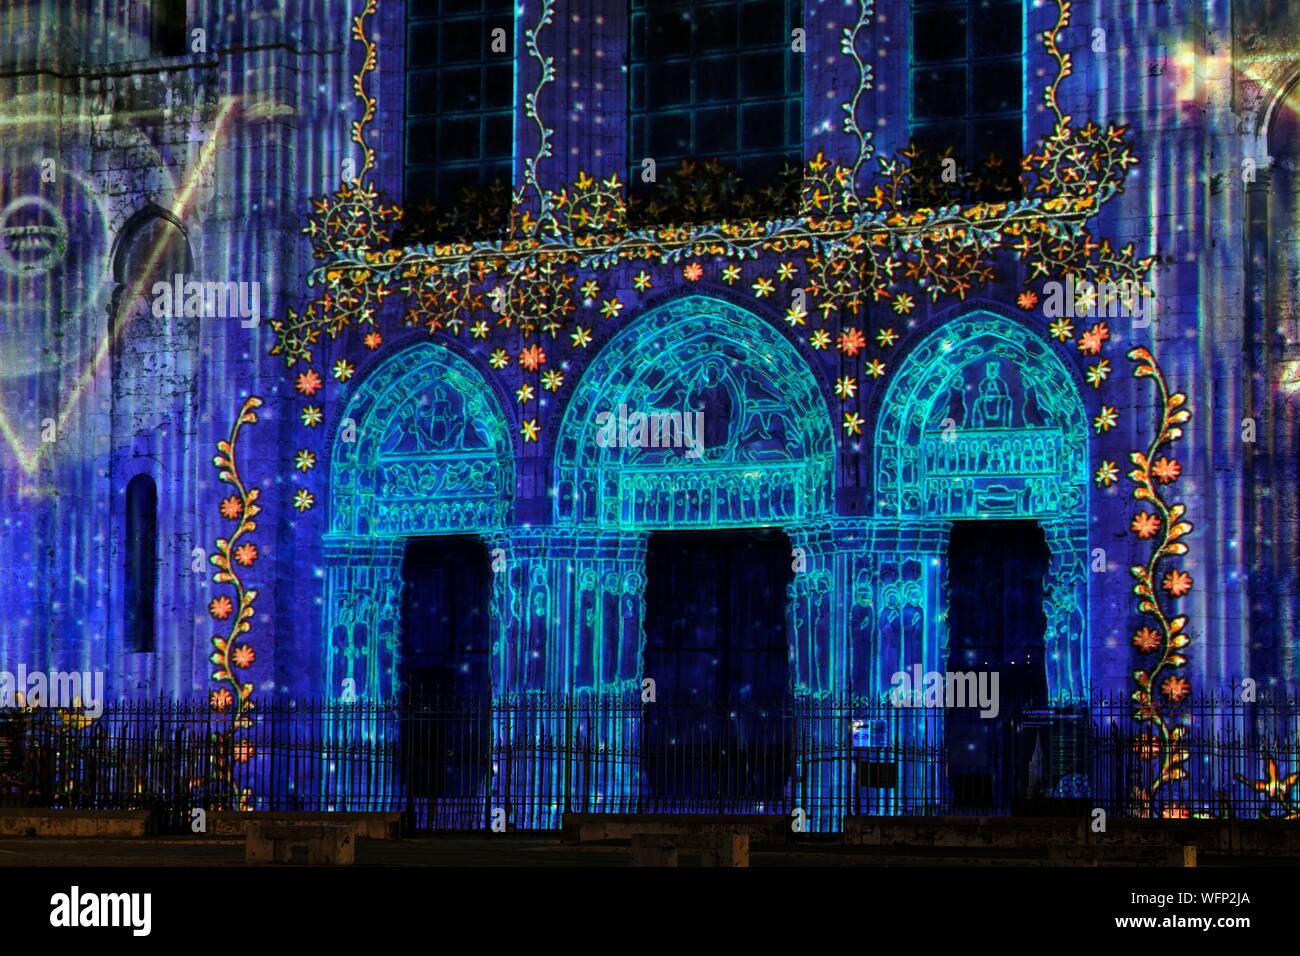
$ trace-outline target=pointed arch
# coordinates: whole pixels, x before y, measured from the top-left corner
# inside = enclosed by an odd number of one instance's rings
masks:
[[[394,355],[367,376],[348,402],[332,444],[330,532],[335,535],[381,537],[496,530],[506,525],[514,488],[513,451],[507,419],[483,377],[468,361],[441,347],[425,341]]]
[[[733,303],[693,294],[656,306],[611,339],[591,363],[569,402],[555,445],[555,522],[630,528],[720,527],[763,524],[786,525],[829,514],[834,498],[834,438],[827,410],[815,377],[795,348],[763,319]],[[639,416],[659,416],[646,422],[648,442],[633,440]],[[679,416],[686,436],[665,440],[673,414]]]
[[[874,490],[877,513],[884,516],[973,517],[981,516],[1034,517],[1076,513],[1087,508],[1087,428],[1084,407],[1073,375],[1049,342],[1013,320],[987,312],[971,312],[936,330],[909,353],[890,383],[878,415],[875,436]]]
[[[1088,536],[1089,529],[1088,426],[1076,377],[1049,342],[1015,320],[976,310],[937,329],[908,354],[886,391],[875,429],[874,493],[876,513],[903,528],[924,529],[937,540],[946,540],[952,520],[994,518],[1033,519],[1043,527],[1050,553],[1043,598],[1046,683],[1050,701],[1062,705],[1087,700],[1090,687]],[[945,613],[934,616],[932,644],[947,647]],[[946,547],[939,547],[935,557],[946,562]]]

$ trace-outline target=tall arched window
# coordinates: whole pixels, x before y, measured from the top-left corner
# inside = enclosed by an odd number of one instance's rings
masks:
[[[156,650],[155,629],[155,615],[157,584],[157,490],[154,480],[148,475],[138,474],[127,483],[126,496],[125,634],[127,648],[133,653],[148,653]]]

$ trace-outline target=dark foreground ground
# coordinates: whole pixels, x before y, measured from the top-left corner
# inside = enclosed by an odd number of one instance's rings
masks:
[[[562,845],[556,836],[437,836],[405,840],[357,840],[356,867],[504,866],[509,867],[627,867],[631,861],[630,847],[625,844]],[[244,866],[244,840],[206,837],[178,838],[13,838],[0,838],[0,867],[168,866],[235,867]],[[934,847],[897,848],[855,847],[810,842],[794,846],[752,846],[750,865],[756,867],[815,866],[897,867],[902,866],[1041,867],[1050,865],[1044,854],[1030,850]],[[1202,853],[1197,864],[1202,867],[1253,865],[1264,861],[1241,855],[1230,856]],[[1269,866],[1300,866],[1300,859],[1269,858]]]

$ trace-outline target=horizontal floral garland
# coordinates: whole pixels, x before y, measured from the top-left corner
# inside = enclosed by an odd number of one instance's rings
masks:
[[[549,152],[549,132],[535,111],[542,86],[553,78],[553,63],[539,51],[538,35],[551,21],[549,2],[524,38],[541,76],[524,107],[539,129],[538,155],[530,160],[513,209],[508,239],[472,243],[394,244],[404,211],[383,199],[365,176],[374,158],[364,132],[375,111],[365,80],[376,67],[375,47],[364,29],[373,4],[354,22],[353,33],[367,51],[354,85],[365,109],[352,134],[366,155],[362,179],[314,201],[306,231],[319,262],[309,281],[321,291],[304,308],[272,323],[278,353],[290,368],[310,362],[319,343],[357,327],[367,349],[382,345],[379,313],[389,296],[401,298],[405,325],[485,343],[491,368],[541,374],[521,404],[534,400],[537,387],[555,392],[564,378],[549,352],[588,347],[597,323],[619,319],[628,304],[616,294],[603,294],[601,274],[626,264],[643,266],[631,279],[635,293],[648,293],[656,281],[649,268],[674,266],[686,282],[698,282],[719,261],[715,278],[731,287],[741,283],[743,262],[773,263],[745,284],[755,298],[790,301],[784,318],[814,351],[833,348],[855,361],[868,341],[858,320],[870,303],[886,302],[898,316],[908,316],[920,299],[964,298],[993,281],[995,255],[1008,251],[1025,263],[1031,280],[1069,273],[1098,282],[1135,282],[1145,275],[1153,260],[1093,238],[1085,224],[1119,190],[1134,158],[1122,127],[1074,126],[1057,104],[1057,89],[1073,69],[1058,40],[1069,21],[1069,1],[1060,0],[1057,25],[1044,35],[1044,46],[1058,67],[1043,96],[1055,119],[1052,134],[1023,161],[1026,200],[913,209],[907,199],[923,175],[911,150],[878,161],[878,179],[860,192],[857,173],[870,154],[869,136],[856,125],[856,106],[870,85],[870,70],[856,51],[871,5],[864,1],[855,27],[845,29],[841,47],[859,69],[858,90],[845,106],[844,130],[859,143],[853,167],[832,164],[820,153],[805,165],[799,216],[790,219],[729,221],[641,230],[627,230],[625,188],[616,174],[602,180],[584,172],[567,188],[548,192],[537,185],[536,166]],[[847,400],[856,392],[856,376],[845,375],[836,389]],[[879,379],[886,366],[878,357],[862,365],[862,373]],[[886,349],[899,338],[893,329],[881,329],[877,344]],[[521,428],[524,442],[537,440],[536,419]],[[857,424],[846,414],[845,430],[856,435]]]

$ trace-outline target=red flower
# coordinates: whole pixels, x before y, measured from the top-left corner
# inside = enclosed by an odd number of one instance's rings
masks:
[[[859,329],[851,327],[841,332],[836,346],[845,354],[849,356],[855,356],[865,346],[866,342],[864,335]]]
[[[258,557],[258,552],[255,544],[250,542],[241,545],[235,550],[234,555],[235,561],[242,566],[247,567],[251,566]]]
[[[222,595],[210,602],[208,608],[209,612],[214,619],[222,621],[226,620],[233,613],[234,607],[229,597]]]
[[[1190,685],[1186,678],[1175,676],[1169,676],[1161,684],[1161,693],[1171,701],[1176,703],[1184,699],[1190,693]]]
[[[1178,478],[1181,473],[1181,465],[1175,460],[1162,456],[1152,464],[1151,470],[1157,479],[1166,484],[1170,483]]]
[[[252,666],[256,658],[255,650],[245,642],[235,647],[232,655],[232,659],[236,667],[243,669],[247,669]]]
[[[240,498],[234,494],[222,500],[220,507],[220,512],[223,517],[229,520],[235,520],[239,518],[243,509],[243,504]]]
[[[546,357],[545,353],[540,346],[534,344],[523,350],[519,356],[519,362],[522,367],[529,371],[536,371],[540,366],[546,362]]]
[[[309,369],[299,374],[296,379],[295,386],[298,392],[305,396],[310,397],[314,396],[323,386],[323,382],[321,376],[313,369]]]
[[[1141,539],[1147,539],[1156,534],[1160,526],[1160,518],[1155,514],[1148,512],[1140,512],[1132,518],[1131,528]]]
[[[227,710],[233,702],[233,697],[227,689],[221,689],[212,691],[210,695],[210,706],[212,710],[220,712]]]
[[[1180,570],[1174,570],[1167,573],[1162,582],[1162,587],[1175,598],[1182,597],[1190,591],[1193,583],[1191,576]]]
[[[1103,321],[1095,325],[1082,334],[1077,347],[1085,354],[1095,355],[1099,353],[1105,340],[1109,338],[1109,330]]]
[[[1132,642],[1136,649],[1142,653],[1150,653],[1158,649],[1162,642],[1160,633],[1149,627],[1142,627],[1133,635]]]

